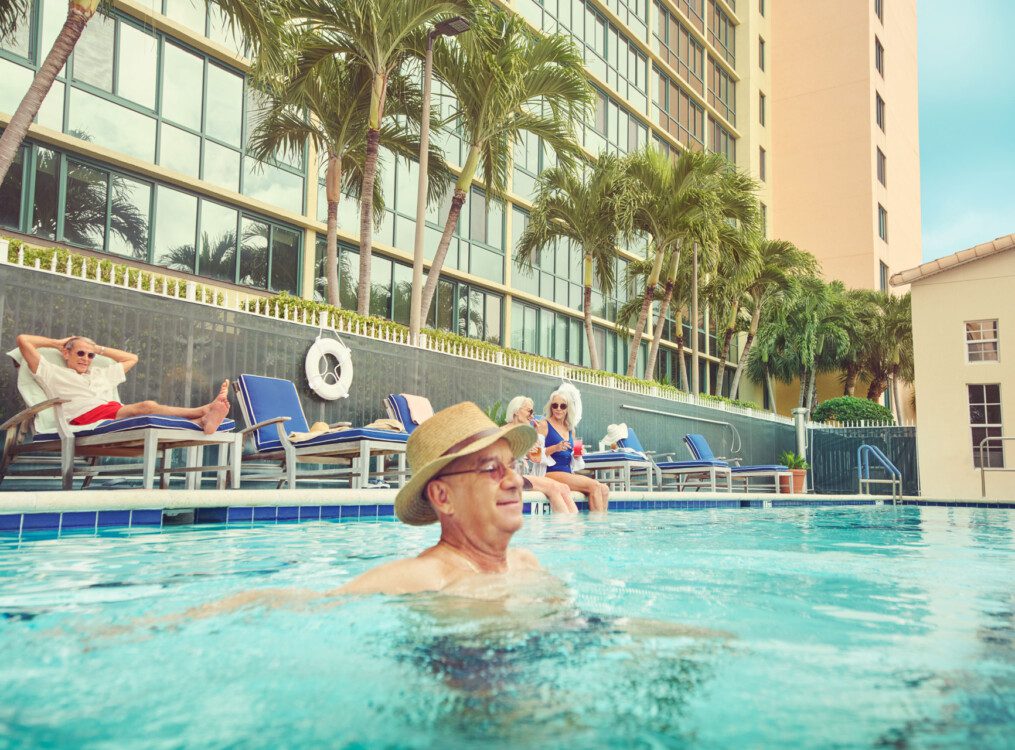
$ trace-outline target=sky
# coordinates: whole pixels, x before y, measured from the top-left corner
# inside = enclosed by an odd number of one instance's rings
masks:
[[[1015,41],[1010,34],[1015,25],[1015,0],[918,0],[919,113],[923,258],[925,262],[1015,232]]]

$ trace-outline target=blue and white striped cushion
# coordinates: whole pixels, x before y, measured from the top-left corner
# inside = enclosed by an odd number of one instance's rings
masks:
[[[106,434],[147,428],[174,429],[196,431],[202,430],[194,421],[182,417],[157,415],[140,415],[133,417],[101,421],[96,427],[75,432],[76,437]],[[34,437],[35,441],[55,440],[59,439],[59,435],[55,432],[38,434]],[[230,419],[225,419],[216,432],[227,432],[233,430],[236,423]]]
[[[324,433],[316,437],[293,443],[298,448],[318,446],[334,445],[351,442],[357,442],[361,440],[379,440],[405,443],[409,437],[407,433],[390,430],[363,428],[356,428],[330,433]]]

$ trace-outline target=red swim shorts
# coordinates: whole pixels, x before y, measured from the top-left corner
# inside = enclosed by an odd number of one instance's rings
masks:
[[[123,407],[122,403],[111,401],[97,407],[77,417],[69,422],[73,425],[85,425],[90,424],[104,420],[114,419],[119,410]]]

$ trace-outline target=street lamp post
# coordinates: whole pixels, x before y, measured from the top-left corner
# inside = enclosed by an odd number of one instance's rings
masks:
[[[433,46],[435,38],[439,36],[455,36],[469,29],[471,24],[468,20],[462,17],[454,17],[437,24],[428,34],[424,65],[423,84],[422,119],[421,123],[418,185],[414,245],[413,272],[410,305],[410,342],[417,344],[421,326],[421,304],[423,281],[425,218],[427,198],[429,133]]]

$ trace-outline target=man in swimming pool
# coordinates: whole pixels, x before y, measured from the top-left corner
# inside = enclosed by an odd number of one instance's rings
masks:
[[[217,396],[209,403],[199,407],[180,407],[166,406],[151,400],[128,404],[111,401],[103,396],[125,381],[127,372],[139,362],[138,355],[110,347],[99,346],[89,338],[74,335],[61,339],[52,339],[42,336],[22,334],[17,337],[17,345],[31,373],[50,397],[68,400],[63,406],[64,413],[71,425],[86,425],[109,419],[146,415],[180,416],[195,421],[206,434],[215,433],[228,413],[228,380],[224,381]],[[39,348],[54,348],[60,350],[66,367],[54,366],[39,353]],[[108,367],[92,368],[92,362],[98,354],[112,359],[114,364]]]
[[[514,466],[536,440],[535,430],[529,425],[513,424],[497,427],[474,403],[466,402],[442,410],[421,424],[412,434],[406,447],[413,478],[397,494],[394,508],[399,519],[413,526],[440,522],[440,541],[416,557],[387,563],[365,573],[339,589],[337,593],[376,593],[399,594],[441,590],[470,578],[482,575],[540,569],[537,559],[529,550],[508,548],[512,535],[522,527],[522,479]]]

